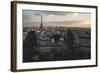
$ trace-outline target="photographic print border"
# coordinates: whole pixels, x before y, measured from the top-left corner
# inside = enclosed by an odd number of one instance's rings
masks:
[[[37,2],[33,2],[19,1],[12,1],[11,4],[11,71],[15,72],[24,71],[31,71],[42,70],[46,70],[59,69],[74,68],[90,67],[96,67],[97,65],[97,60],[98,62],[97,56],[98,58],[97,54],[98,50],[97,52],[97,39],[98,41],[97,37],[98,39],[97,35],[98,33],[97,28],[98,28],[97,24],[98,20],[97,15],[98,17],[97,13],[98,15],[97,11],[98,13],[97,9],[98,11],[97,6],[82,5],[67,4],[63,4],[51,3],[47,3]],[[62,6],[67,7],[65,6],[71,7],[75,7],[90,8],[95,8],[96,12],[95,11],[96,15],[95,14],[96,18],[95,16],[96,20],[95,18],[96,22],[95,25],[96,23],[96,31],[95,29],[96,33],[95,32],[96,36],[95,40],[96,38],[96,44],[95,42],[96,46],[96,49],[95,47],[96,53],[96,57],[95,61],[96,59],[96,64],[94,65],[89,65],[75,66],[60,67],[45,68],[39,68],[33,69],[35,68],[27,69],[17,69],[17,4],[29,4],[33,5],[31,4],[38,5],[44,5],[49,6],[47,5],[52,6]]]

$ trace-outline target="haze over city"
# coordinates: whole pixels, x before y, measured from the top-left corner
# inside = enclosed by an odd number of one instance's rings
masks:
[[[41,11],[27,10],[23,10],[23,23],[24,25],[22,26],[26,27],[39,26],[40,26],[41,20],[41,16],[42,16],[44,28],[46,26],[54,26],[52,27],[56,26],[61,27],[59,26],[64,27],[83,27],[90,28],[91,20],[91,14],[89,13],[83,13],[69,12],[64,12],[50,11]]]

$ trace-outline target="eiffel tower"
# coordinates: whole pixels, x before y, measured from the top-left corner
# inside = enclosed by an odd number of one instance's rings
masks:
[[[43,20],[41,15],[41,23],[39,29],[42,30],[43,28]]]

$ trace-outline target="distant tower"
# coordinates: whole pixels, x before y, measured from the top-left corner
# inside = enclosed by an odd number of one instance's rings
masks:
[[[39,29],[43,29],[43,23],[42,14],[41,16],[41,23]]]

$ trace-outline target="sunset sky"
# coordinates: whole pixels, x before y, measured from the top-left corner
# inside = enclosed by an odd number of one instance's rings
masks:
[[[91,21],[91,14],[89,13],[83,13],[69,12],[65,12],[51,11],[42,11],[28,10],[23,10],[23,26],[25,27],[40,26],[41,20],[41,15],[42,17],[44,26],[60,26],[64,27],[62,26],[67,27],[90,27]]]

